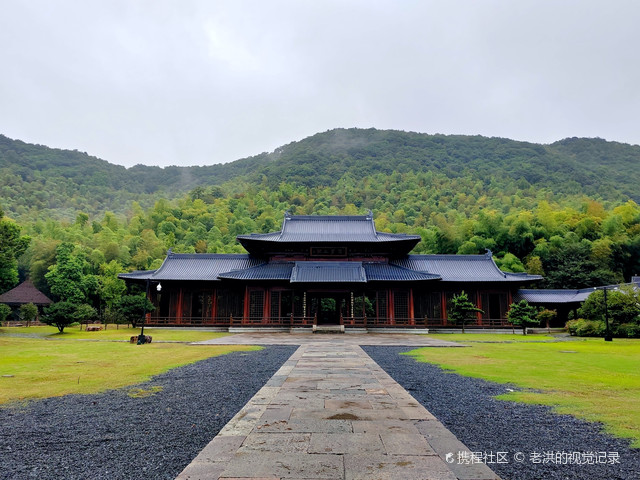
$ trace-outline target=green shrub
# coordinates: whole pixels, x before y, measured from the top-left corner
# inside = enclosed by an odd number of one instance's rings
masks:
[[[4,304],[0,304],[0,325],[7,320],[7,319],[11,313],[11,309],[8,305]]]
[[[621,286],[608,290],[607,303],[608,313],[611,325],[620,325],[630,323],[638,323],[640,316],[640,292],[631,286]],[[578,311],[579,316],[593,320],[604,320],[605,311],[604,294],[603,290],[597,290],[590,295]]]
[[[604,336],[606,328],[604,321],[592,320],[584,320],[577,328],[576,332],[578,336],[585,337],[599,337]]]
[[[572,336],[591,337],[600,337],[604,336],[606,329],[606,325],[604,321],[596,321],[580,318],[576,320],[571,320],[566,323],[565,327]],[[613,334],[615,337],[626,338],[640,338],[640,325],[635,323],[626,323],[621,325],[612,327]]]
[[[597,321],[580,318],[580,319],[568,321],[566,327],[570,334],[574,336],[589,337],[599,337],[604,335],[606,328],[604,321]]]
[[[568,331],[571,336],[575,336],[577,335],[576,331],[577,327],[583,319],[572,319],[574,320],[569,320],[565,325],[565,329]]]
[[[626,324],[619,325],[616,329],[615,334],[617,337],[628,338],[640,338],[640,325],[632,323],[624,323]]]

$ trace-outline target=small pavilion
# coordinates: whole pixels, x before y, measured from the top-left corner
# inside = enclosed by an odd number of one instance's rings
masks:
[[[13,309],[16,309],[25,304],[34,303],[38,308],[39,313],[42,309],[42,308],[53,303],[46,295],[36,288],[30,280],[27,280],[14,288],[0,295],[0,303],[6,304]]]

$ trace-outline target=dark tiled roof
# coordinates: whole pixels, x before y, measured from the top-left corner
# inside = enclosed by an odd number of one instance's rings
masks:
[[[148,278],[153,281],[172,280],[180,280],[207,281],[218,280],[218,276],[222,273],[250,268],[263,264],[264,261],[253,258],[246,254],[179,254],[170,252],[161,267],[155,271],[143,272],[134,272],[130,274],[121,274],[120,278],[136,280],[144,280]]]
[[[500,271],[489,253],[484,255],[410,255],[403,259],[394,261],[391,263],[413,270],[438,275],[446,282],[525,282],[543,279],[538,275],[516,274]]]
[[[218,278],[225,279],[250,280],[289,280],[293,283],[307,282],[312,283],[343,282],[398,281],[411,281],[440,280],[439,276],[414,271],[392,265],[370,262],[363,263],[359,262],[338,262],[327,261],[323,262],[276,262],[262,265],[244,270],[234,271],[220,274]]]
[[[49,298],[35,287],[31,281],[27,280],[14,288],[0,295],[0,303],[4,303],[10,305],[19,305],[31,303],[35,305],[48,305],[54,303]]]
[[[171,280],[178,281],[214,281],[222,279],[249,280],[288,280],[292,283],[362,283],[372,281],[409,281],[442,280],[452,282],[525,282],[542,278],[534,275],[505,273],[499,270],[489,255],[411,255],[401,260],[394,261],[389,264],[382,262],[316,261],[284,262],[274,262],[270,263],[246,254],[176,254],[170,252],[161,267],[154,271],[140,271],[122,274],[120,278],[136,281],[150,280],[155,281]]]
[[[348,242],[392,242],[402,240],[420,240],[421,236],[376,232],[373,216],[320,216],[316,215],[308,216],[294,216],[286,215],[280,232],[261,234],[241,235],[237,237],[239,241],[245,240],[258,240],[266,242],[296,243],[301,242],[325,243]]]
[[[225,279],[248,280],[289,280],[291,276],[294,263],[292,262],[275,263],[263,264],[258,266],[242,270],[232,271],[220,274],[218,278]]]
[[[556,304],[579,303],[585,301],[590,294],[594,292],[594,288],[588,288],[586,289],[520,289],[515,296],[514,300],[519,301],[524,299],[533,304]]]
[[[420,272],[394,265],[380,263],[368,262],[364,264],[367,280],[368,281],[413,281],[436,280],[440,280],[441,277],[438,275]]]
[[[124,279],[137,280],[146,280],[147,278],[151,279],[156,270],[139,270],[141,271],[136,271],[125,273],[118,274],[118,278]]]
[[[362,262],[335,262],[331,261],[321,262],[316,262],[304,261],[295,263],[290,279],[291,283],[365,283],[367,280],[365,271]]]

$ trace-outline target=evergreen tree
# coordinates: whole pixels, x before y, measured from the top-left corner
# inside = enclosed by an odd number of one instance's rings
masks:
[[[529,326],[534,326],[539,325],[540,321],[537,316],[537,309],[533,306],[529,305],[529,303],[524,299],[519,302],[511,304],[508,312],[507,313],[507,317],[513,325],[522,327],[523,335],[526,335],[526,328]]]
[[[458,325],[458,324],[462,326],[462,333],[465,333],[465,324],[477,318],[477,313],[484,313],[482,309],[477,308],[469,299],[467,294],[463,291],[461,293],[452,297],[448,305],[448,317],[451,322]]]

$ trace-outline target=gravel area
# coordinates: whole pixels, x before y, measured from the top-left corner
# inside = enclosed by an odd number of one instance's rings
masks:
[[[384,347],[363,347],[366,352],[386,371],[433,414],[472,451],[485,454],[490,467],[504,479],[518,480],[541,479],[635,480],[640,479],[640,449],[630,449],[628,442],[601,433],[600,425],[581,421],[570,416],[553,414],[548,407],[521,404],[497,400],[493,397],[518,387],[493,383],[446,372],[436,365],[415,362],[411,357],[398,354],[412,348]],[[589,452],[606,452],[605,457],[595,457],[592,464],[575,464],[566,452],[578,452],[577,458],[581,462],[590,460]],[[489,463],[497,460],[497,452],[508,452],[506,456],[507,463]],[[608,464],[615,459],[619,454],[619,464]],[[533,463],[538,460],[542,461],[546,458],[548,463]],[[546,451],[554,454],[546,457]]]
[[[286,346],[268,346],[258,352],[239,352],[212,358],[172,370],[136,386],[94,395],[73,395],[34,401],[23,407],[0,408],[0,479],[173,479],[268,380],[297,348]]]

